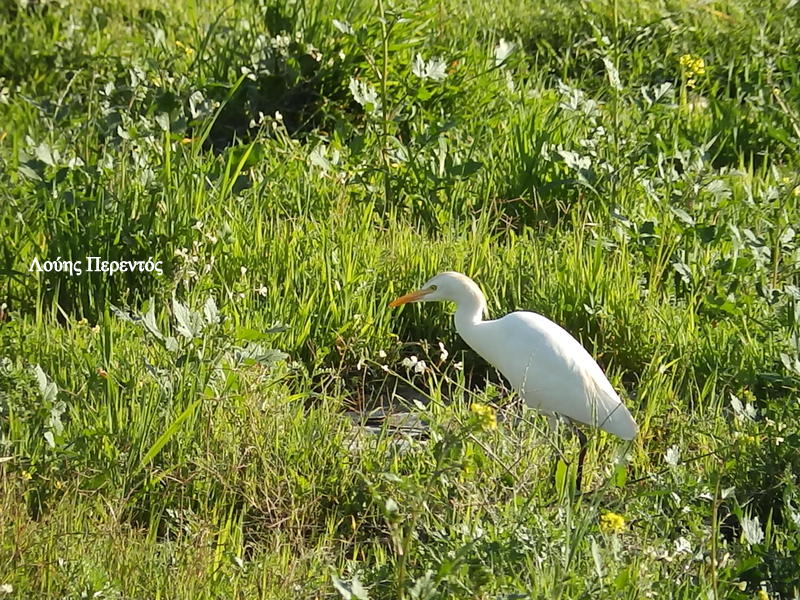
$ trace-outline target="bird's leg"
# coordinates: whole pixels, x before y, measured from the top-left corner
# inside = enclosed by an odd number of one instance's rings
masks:
[[[569,426],[577,437],[580,445],[576,474],[576,483],[575,488],[577,495],[581,494],[583,469],[585,458],[588,448],[588,439],[585,433],[573,422],[569,420]],[[554,415],[549,415],[548,418],[550,429],[556,439],[558,438],[559,418]],[[554,445],[557,454],[554,470],[554,478],[555,476],[555,469],[557,469],[559,460],[565,460],[562,453],[558,449],[558,445]]]
[[[581,494],[583,467],[585,458],[588,447],[588,439],[584,432],[579,428],[573,424],[573,428],[579,440],[580,446],[576,476],[576,493]]]

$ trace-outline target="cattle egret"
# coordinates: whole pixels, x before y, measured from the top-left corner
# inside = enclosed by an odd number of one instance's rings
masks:
[[[553,424],[558,415],[599,428],[626,440],[632,440],[637,434],[637,424],[594,359],[570,333],[544,316],[531,312],[517,311],[495,320],[482,320],[486,309],[485,296],[475,282],[461,273],[449,271],[441,273],[430,279],[418,290],[395,299],[389,306],[394,307],[411,302],[450,301],[456,303],[455,322],[456,330],[469,346],[503,374],[528,405],[548,416]],[[582,449],[578,470],[578,490],[585,442]]]

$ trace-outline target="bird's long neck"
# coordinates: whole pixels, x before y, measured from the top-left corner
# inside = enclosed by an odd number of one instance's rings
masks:
[[[477,285],[470,281],[470,285],[463,297],[458,299],[457,308],[455,315],[455,325],[458,332],[462,334],[481,322],[487,307],[485,297]]]

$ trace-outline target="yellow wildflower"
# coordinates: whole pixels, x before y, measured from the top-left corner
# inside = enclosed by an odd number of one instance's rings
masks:
[[[756,595],[757,599],[758,600],[769,600],[769,596],[767,592],[763,589],[759,589]]]
[[[194,49],[191,47],[178,40],[175,43],[177,47],[183,49],[186,55],[191,55],[194,53]]]
[[[601,529],[607,532],[619,533],[623,531],[625,527],[625,520],[623,516],[612,512],[607,512],[600,516],[600,523]]]
[[[496,430],[497,428],[496,411],[490,406],[480,403],[472,403],[470,409],[471,412],[477,417],[477,421],[481,429],[486,430]]]
[[[705,75],[706,71],[704,59],[701,57],[697,57],[690,54],[684,54],[679,59],[679,63],[682,69],[684,77],[686,77],[686,83],[687,87],[691,88],[695,86],[697,77]]]
[[[696,57],[690,54],[684,54],[679,58],[679,62],[682,68],[692,75],[700,76],[705,74],[705,63],[703,57]]]
[[[21,473],[23,479],[27,480],[31,480],[33,477],[33,476],[29,471],[25,470],[24,469]]]

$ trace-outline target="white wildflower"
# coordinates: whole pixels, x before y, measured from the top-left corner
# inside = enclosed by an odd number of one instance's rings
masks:
[[[420,360],[414,365],[414,369],[415,373],[423,373],[427,370],[427,366],[424,360]]]
[[[493,54],[495,66],[499,66],[502,65],[515,49],[515,44],[512,42],[507,42],[502,37],[494,49]]]
[[[354,100],[368,111],[373,110],[380,113],[381,104],[378,98],[378,94],[375,88],[354,78],[350,78],[349,88]]]
[[[256,288],[256,292],[263,297],[266,297],[268,294],[268,290],[266,286],[263,285],[258,288]]]
[[[680,459],[680,449],[677,445],[673,445],[664,453],[665,461],[669,466],[674,467],[678,466]]]
[[[401,365],[408,369],[415,368],[418,362],[418,358],[414,355],[404,358],[401,363]]]
[[[322,57],[322,53],[316,48],[312,45],[307,45],[307,53],[317,62],[321,62]]]
[[[444,345],[441,341],[437,344],[439,345],[440,353],[440,361],[444,362],[448,358],[449,354]]]
[[[378,355],[381,358],[385,358],[387,357],[387,353],[383,350],[379,350]]]
[[[689,542],[686,538],[681,536],[675,542],[675,554],[687,553],[691,553],[691,546]]]
[[[758,412],[751,402],[744,403],[736,396],[731,393],[731,404],[734,414],[737,419],[741,419],[756,420]]]
[[[800,511],[796,510],[793,505],[789,504],[789,511],[790,517],[796,527],[800,527]]]
[[[340,31],[340,32],[346,34],[351,35],[355,32],[352,27],[348,22],[344,21],[340,21],[336,19],[333,19],[332,23],[334,27]]]
[[[456,370],[461,371],[463,370],[463,362],[459,361],[454,363],[453,362],[453,366]]]
[[[747,542],[750,546],[761,543],[764,538],[764,533],[760,523],[759,516],[752,517],[754,518],[743,517],[741,524],[742,524],[742,531]]]
[[[436,57],[427,62],[422,58],[420,54],[416,54],[413,62],[411,68],[413,74],[422,79],[430,79],[436,81],[441,81],[446,78],[447,74],[446,69],[446,63],[440,58]]]
[[[290,36],[286,33],[281,33],[272,38],[271,43],[272,47],[279,50],[286,51],[292,41]]]
[[[610,84],[614,89],[619,90],[623,89],[623,86],[621,85],[619,73],[617,69],[615,64],[608,57],[603,57],[603,61],[606,69]]]

